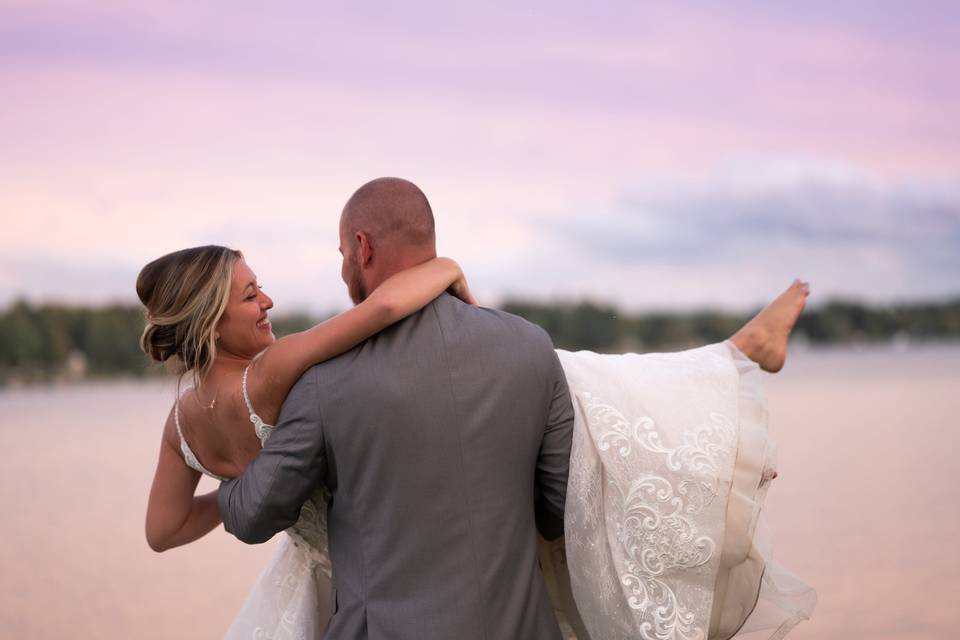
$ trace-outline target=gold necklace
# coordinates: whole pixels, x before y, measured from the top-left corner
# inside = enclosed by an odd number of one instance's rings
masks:
[[[197,402],[200,407],[209,410],[214,408],[216,404],[218,395],[219,387],[215,390],[212,402],[208,405],[206,405],[200,401],[199,394],[199,389],[195,389],[195,393],[194,395]]]

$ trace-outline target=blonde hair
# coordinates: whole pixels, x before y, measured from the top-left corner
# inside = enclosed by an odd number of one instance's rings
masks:
[[[147,323],[140,340],[140,347],[149,358],[157,362],[173,361],[175,371],[180,374],[192,371],[195,385],[208,373],[216,356],[217,346],[216,328],[228,305],[234,266],[243,257],[239,251],[218,245],[209,245],[180,250],[163,256],[147,264],[139,273],[136,284],[137,293],[146,310]]]

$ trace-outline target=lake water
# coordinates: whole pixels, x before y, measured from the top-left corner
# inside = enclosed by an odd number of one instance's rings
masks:
[[[813,618],[788,636],[793,640],[945,640],[960,637],[960,468],[960,345],[933,345],[902,350],[883,348],[795,352],[783,373],[768,378],[770,429],[780,446],[779,472],[767,500],[778,559],[819,590],[819,603]],[[197,543],[159,555],[148,550],[143,535],[143,516],[163,421],[175,391],[171,382],[94,384],[0,391],[2,450],[0,454],[0,638],[198,638],[220,638],[271,551],[271,543],[249,548],[219,529]]]

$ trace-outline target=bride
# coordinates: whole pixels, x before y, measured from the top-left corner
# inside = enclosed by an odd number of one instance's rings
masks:
[[[569,638],[728,638],[739,632],[767,629],[766,638],[779,638],[813,610],[814,592],[770,560],[759,515],[766,488],[775,473],[765,426],[765,405],[758,379],[760,369],[775,372],[785,363],[787,337],[809,294],[805,284],[796,282],[725,343],[681,353],[613,356],[559,351],[574,403],[575,421],[565,519],[566,539],[541,544],[541,562],[560,626]],[[465,302],[474,302],[458,265],[440,257],[393,276],[352,309],[306,331],[275,340],[267,314],[273,305],[239,251],[208,245],[179,251],[150,262],[138,276],[137,292],[148,312],[141,347],[153,361],[173,361],[181,374],[189,373],[193,383],[178,394],[165,424],[146,519],[146,537],[152,549],[162,551],[197,540],[220,524],[216,492],[194,495],[201,473],[220,479],[239,476],[269,436],[288,390],[308,367],[346,351],[391,324],[421,308],[448,288]],[[321,488],[303,507],[299,521],[286,533],[227,635],[231,638],[319,638],[330,615],[331,568],[326,551],[326,494]]]

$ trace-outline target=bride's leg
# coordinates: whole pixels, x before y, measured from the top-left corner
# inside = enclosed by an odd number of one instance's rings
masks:
[[[810,291],[808,283],[796,279],[791,286],[762,310],[742,328],[729,339],[742,353],[755,362],[764,370],[773,373],[777,372],[783,367],[786,357],[788,338],[805,304]]]

